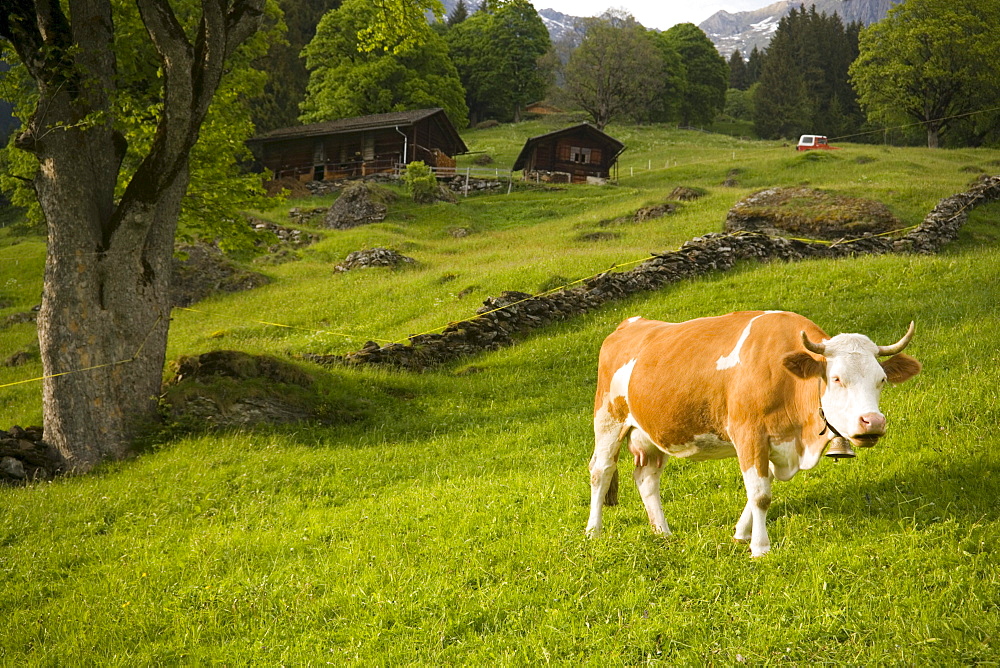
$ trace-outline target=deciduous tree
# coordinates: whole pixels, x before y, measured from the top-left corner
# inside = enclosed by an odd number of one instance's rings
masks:
[[[906,119],[920,123],[926,130],[928,148],[939,147],[941,135],[961,116],[996,104],[996,89],[1000,86],[1000,42],[997,38],[997,27],[1000,23],[1000,2],[996,0],[908,0],[890,10],[886,19],[863,30],[860,36],[859,56],[850,69],[851,80],[870,120],[888,125]]]
[[[479,122],[489,117],[518,121],[525,105],[542,97],[548,87],[549,75],[541,60],[551,49],[548,31],[532,5],[526,0],[506,0],[485,4],[466,20],[451,27],[446,35],[452,57],[466,92],[466,99],[472,121]]]
[[[124,456],[140,422],[154,414],[160,389],[170,311],[169,288],[175,228],[192,171],[191,156],[215,94],[243,43],[259,35],[266,0],[204,0],[180,7],[165,0],[135,0],[143,34],[126,34],[120,13],[125,7],[108,0],[71,1],[68,6],[55,0],[6,2],[0,17],[0,35],[10,43],[36,87],[34,109],[16,140],[17,147],[34,155],[39,168],[31,178],[48,229],[48,242],[42,304],[38,319],[39,344],[45,376],[42,389],[45,438],[60,450],[70,469],[87,470],[103,458]],[[148,67],[160,83],[160,97],[146,110],[132,107],[118,69],[124,59],[140,56],[141,50],[122,51],[129,39],[149,40],[157,60]],[[139,113],[149,124],[148,144],[125,133],[121,119]],[[131,145],[148,146],[141,154],[130,152]]]
[[[725,60],[718,52],[714,45],[700,28],[690,23],[681,23],[669,29],[662,35],[680,55],[684,65],[684,79],[680,94],[679,114],[681,122],[686,125],[711,123],[717,114],[723,110],[725,103],[725,93],[728,87],[729,68]]]
[[[425,21],[412,24],[413,33],[393,36],[395,28],[382,33],[373,32],[371,27],[379,25],[381,9],[367,0],[348,0],[339,9],[326,13],[317,28],[316,35],[303,51],[310,74],[306,97],[301,106],[302,122],[317,122],[355,116],[421,108],[442,107],[456,127],[465,127],[468,114],[463,89],[443,38],[432,30]]]
[[[602,129],[614,118],[646,114],[663,92],[663,59],[651,35],[630,15],[618,12],[607,12],[602,17],[588,21],[585,39],[572,53],[565,69],[565,94],[589,114],[597,127]]]

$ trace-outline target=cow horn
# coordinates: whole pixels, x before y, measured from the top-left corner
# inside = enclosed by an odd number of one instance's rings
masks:
[[[819,355],[825,355],[825,345],[821,343],[815,343],[811,342],[803,330],[801,333],[803,344],[807,350]]]
[[[878,346],[879,350],[878,354],[881,356],[888,356],[897,354],[903,350],[909,343],[915,331],[915,323],[911,320],[907,333],[896,343],[889,346]]]

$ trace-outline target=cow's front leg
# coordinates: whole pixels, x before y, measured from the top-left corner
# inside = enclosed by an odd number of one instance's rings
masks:
[[[771,501],[771,486],[773,478],[768,468],[764,476],[760,475],[756,466],[750,466],[743,474],[747,497],[747,502],[736,526],[734,539],[738,541],[750,540],[751,553],[752,557],[761,557],[770,550],[770,543],[766,525],[766,517]]]

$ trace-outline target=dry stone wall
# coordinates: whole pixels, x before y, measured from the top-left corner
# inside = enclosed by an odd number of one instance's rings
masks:
[[[846,242],[829,244],[796,240],[747,231],[704,235],[688,241],[677,251],[657,254],[631,270],[597,275],[579,285],[538,296],[509,291],[486,300],[474,319],[449,324],[442,332],[411,337],[408,344],[395,343],[383,346],[369,340],[360,350],[344,355],[306,355],[310,359],[323,364],[378,365],[416,371],[433,367],[462,357],[511,345],[517,336],[552,323],[585,313],[613,300],[712,272],[728,270],[743,259],[793,261],[812,258],[832,258],[893,253],[934,253],[956,238],[970,211],[979,205],[1000,199],[1000,176],[982,178],[966,192],[942,199],[917,227],[896,239],[870,235]]]

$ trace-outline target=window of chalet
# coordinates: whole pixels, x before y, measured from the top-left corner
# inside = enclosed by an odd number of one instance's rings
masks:
[[[564,162],[571,162],[579,164],[599,164],[601,160],[601,149],[593,148],[578,147],[567,145],[561,145],[559,148],[559,159]]]
[[[592,149],[588,148],[571,147],[571,161],[580,164],[587,164],[591,162]]]

